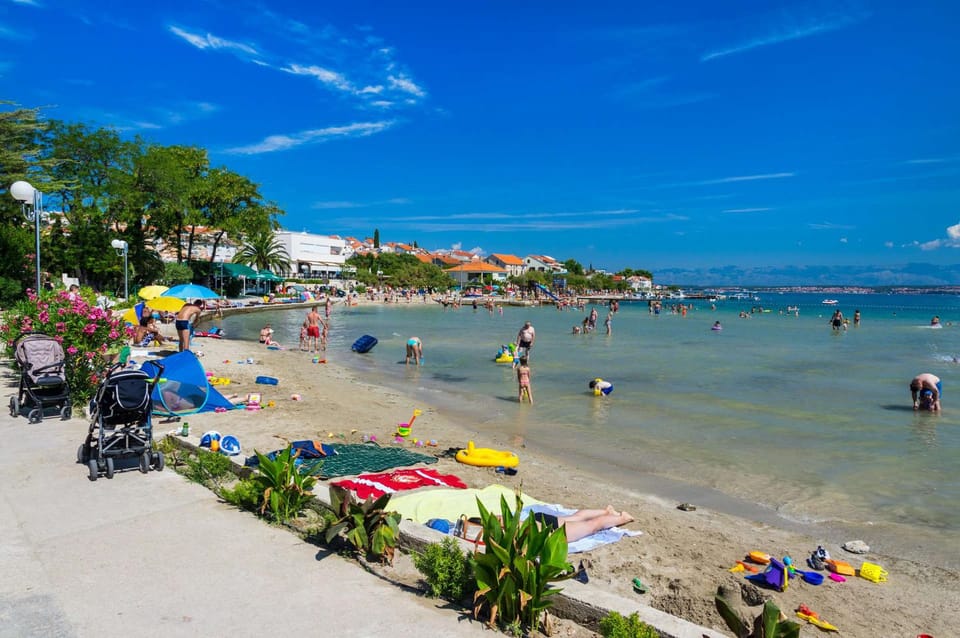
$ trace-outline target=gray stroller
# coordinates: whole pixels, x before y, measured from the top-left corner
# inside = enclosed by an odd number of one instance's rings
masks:
[[[62,420],[70,419],[72,406],[70,396],[70,391],[65,372],[66,358],[62,346],[55,338],[39,333],[26,333],[17,339],[14,349],[14,355],[20,374],[18,393],[10,399],[10,414],[14,417],[20,416],[22,408],[30,409],[27,416],[30,423],[38,423],[43,420],[49,408],[55,408]]]

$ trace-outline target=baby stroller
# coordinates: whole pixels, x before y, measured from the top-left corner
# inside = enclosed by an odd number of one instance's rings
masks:
[[[29,423],[39,423],[44,419],[46,408],[53,407],[57,409],[62,420],[70,419],[71,411],[70,389],[66,378],[65,369],[66,358],[62,346],[55,338],[39,333],[26,333],[17,339],[14,349],[14,355],[20,374],[18,394],[10,398],[10,414],[14,417],[20,416],[21,408],[29,407],[28,417]]]
[[[90,403],[91,422],[85,442],[78,448],[77,461],[88,466],[90,480],[95,481],[102,472],[109,479],[114,478],[115,460],[128,457],[139,457],[139,470],[146,474],[152,465],[157,471],[162,471],[165,465],[163,453],[153,451],[151,415],[153,406],[152,394],[164,367],[155,361],[156,375],[152,377],[142,370],[122,369],[123,363],[111,367]]]

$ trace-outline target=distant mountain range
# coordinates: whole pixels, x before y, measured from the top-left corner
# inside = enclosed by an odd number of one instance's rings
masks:
[[[909,263],[901,265],[825,266],[777,266],[743,267],[733,265],[705,268],[662,268],[654,270],[654,279],[657,284],[684,286],[937,286],[960,284],[960,264],[940,265],[925,263]]]

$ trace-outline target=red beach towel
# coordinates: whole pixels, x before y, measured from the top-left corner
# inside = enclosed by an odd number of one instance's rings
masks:
[[[345,479],[333,482],[332,484],[355,491],[360,499],[364,500],[370,497],[376,498],[384,494],[430,486],[437,486],[464,489],[468,486],[456,475],[441,475],[434,469],[427,469],[414,468],[396,470],[392,472],[376,474],[362,474],[354,479]]]

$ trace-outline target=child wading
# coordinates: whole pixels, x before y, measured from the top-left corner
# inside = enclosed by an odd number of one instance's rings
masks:
[[[525,395],[530,404],[533,404],[532,391],[530,380],[531,378],[531,370],[529,366],[527,357],[521,357],[519,360],[519,365],[516,370],[518,383],[518,401],[523,403]]]

